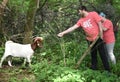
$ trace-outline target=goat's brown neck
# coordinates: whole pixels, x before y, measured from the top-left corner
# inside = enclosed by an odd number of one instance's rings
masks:
[[[34,52],[37,46],[37,44],[36,43],[32,43],[31,46],[31,47],[33,50]]]

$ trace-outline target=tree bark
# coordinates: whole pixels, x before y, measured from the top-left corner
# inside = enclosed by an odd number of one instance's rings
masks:
[[[8,0],[3,0],[1,4],[0,5],[0,31],[2,34],[2,18],[4,14],[4,10],[7,4]]]
[[[24,38],[23,43],[31,43],[32,40],[31,39],[33,33],[34,23],[34,19],[36,12],[37,8],[38,4],[37,6],[39,0],[31,0],[29,6],[29,8],[27,12],[26,23],[25,30],[24,34],[25,34]]]
[[[4,33],[2,24],[3,20],[4,10],[5,9],[8,2],[8,0],[3,0],[1,4],[0,5],[0,35],[3,36],[4,36]],[[3,43],[1,36],[0,39],[1,37],[0,41],[0,45],[2,45],[2,41]]]

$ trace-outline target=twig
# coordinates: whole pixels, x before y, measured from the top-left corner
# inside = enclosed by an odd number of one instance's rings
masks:
[[[99,36],[98,36],[95,41],[92,42],[92,43],[83,54],[82,56],[78,61],[75,67],[76,68],[78,68],[82,61],[86,56],[90,50],[96,42],[98,40]]]
[[[61,49],[64,59],[64,66],[66,66],[66,57],[65,59],[66,56],[65,51],[64,40],[62,38],[61,41],[60,45]]]

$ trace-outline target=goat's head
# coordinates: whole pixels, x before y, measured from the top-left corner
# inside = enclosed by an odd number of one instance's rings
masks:
[[[33,40],[32,46],[31,44],[33,50],[34,50],[38,47],[42,48],[40,47],[42,47],[43,38],[41,37],[35,37]]]

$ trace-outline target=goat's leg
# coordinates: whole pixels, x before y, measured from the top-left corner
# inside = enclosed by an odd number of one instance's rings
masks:
[[[25,66],[26,64],[26,59],[25,57],[23,65]]]
[[[1,59],[0,64],[0,68],[2,68],[2,64],[4,60],[5,60],[8,55],[5,55],[5,53]]]
[[[12,59],[11,55],[8,59],[8,65],[12,67],[11,61]]]
[[[9,59],[8,64],[11,68],[12,66],[11,61]]]
[[[29,64],[29,67],[31,67],[31,61],[29,56],[27,59],[27,60]]]

